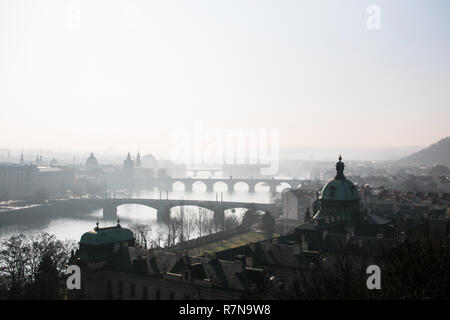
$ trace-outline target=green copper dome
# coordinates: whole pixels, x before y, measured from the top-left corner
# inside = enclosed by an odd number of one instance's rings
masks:
[[[330,200],[360,200],[359,195],[357,190],[354,184],[350,180],[344,179],[346,180],[333,180],[327,183],[322,190],[321,194],[319,199]]]
[[[114,227],[100,228],[96,227],[94,230],[87,232],[83,234],[80,240],[80,244],[97,245],[107,244],[119,242],[126,241],[134,240],[134,236],[132,231],[126,228],[122,228],[119,223],[118,225]]]
[[[342,201],[351,200],[358,200],[360,199],[358,191],[354,184],[350,181],[346,179],[343,172],[345,167],[342,161],[342,157],[340,156],[336,166],[337,173],[336,177],[325,185],[322,190],[319,199],[322,200],[344,200]]]

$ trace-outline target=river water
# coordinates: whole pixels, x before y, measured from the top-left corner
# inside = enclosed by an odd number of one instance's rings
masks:
[[[25,224],[24,223],[7,225],[0,226],[0,239],[4,239],[13,235],[24,234],[28,237],[32,237],[37,235],[42,232],[53,234],[60,240],[74,240],[79,241],[82,234],[93,229],[97,221],[99,221],[99,226],[104,227],[116,225],[117,221],[108,221],[102,218],[102,210],[93,210],[93,211],[77,215],[75,217],[47,218]],[[270,203],[271,197],[268,186],[257,185],[254,193],[248,192],[247,185],[238,183],[235,187],[235,192],[226,192],[226,186],[217,183],[213,192],[206,192],[206,186],[199,184],[194,184],[192,192],[185,192],[183,186],[175,184],[171,193],[161,192],[157,189],[149,190],[142,190],[121,194],[117,192],[115,197],[134,198],[150,198],[157,199],[161,198],[193,200],[216,200],[263,203]],[[133,223],[149,224],[151,227],[150,239],[156,237],[156,233],[160,231],[162,227],[156,220],[156,210],[142,205],[130,205],[119,206],[117,212],[121,226],[128,227]],[[245,211],[244,209],[236,209],[233,213],[229,210],[224,213],[227,215],[234,214],[240,219]],[[185,214],[198,214],[199,207],[185,207]],[[278,186],[276,191],[281,191],[285,186]],[[176,210],[181,210],[173,207],[171,214]],[[194,230],[192,238],[197,235]]]

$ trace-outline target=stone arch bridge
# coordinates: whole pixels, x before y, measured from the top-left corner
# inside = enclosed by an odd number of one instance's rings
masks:
[[[195,206],[213,211],[214,213],[214,217],[220,221],[224,220],[224,214],[225,210],[243,208],[256,210],[270,213],[276,217],[281,214],[281,206],[276,204],[239,202],[216,201],[204,200],[186,200],[164,199],[135,199],[131,198],[127,199],[84,199],[62,200],[58,201],[59,205],[76,206],[92,208],[103,208],[103,217],[110,219],[117,219],[117,207],[126,204],[136,204],[150,207],[157,211],[157,221],[165,221],[170,215],[170,209],[179,206]]]
[[[261,184],[269,186],[270,192],[275,192],[278,185],[286,184],[291,188],[296,188],[302,186],[310,185],[312,182],[311,180],[291,178],[292,179],[277,179],[273,178],[269,179],[257,179],[249,178],[245,179],[235,178],[216,178],[212,177],[208,178],[199,178],[195,177],[191,178],[178,178],[167,177],[163,178],[157,178],[155,181],[155,186],[161,190],[173,191],[173,185],[178,182],[183,184],[185,188],[185,191],[192,191],[193,184],[198,182],[203,183],[206,187],[206,191],[213,192],[215,183],[226,183],[228,192],[235,192],[235,184],[242,182],[248,185],[249,192],[255,192],[256,185]]]

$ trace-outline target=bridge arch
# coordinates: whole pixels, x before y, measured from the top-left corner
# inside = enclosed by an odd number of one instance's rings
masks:
[[[243,188],[246,188],[245,192],[246,191],[250,191],[250,185],[245,181],[237,181],[233,183],[233,189],[230,191],[244,191]]]
[[[270,191],[270,186],[266,183],[262,181],[261,182],[257,182],[255,185],[255,191],[268,192]]]
[[[192,183],[192,190],[196,189],[196,191],[207,191],[208,187],[208,186],[204,181],[198,180],[193,180]]]
[[[289,183],[291,182],[284,181],[280,181],[276,186],[276,190],[279,192],[283,191],[283,190],[288,188],[292,188],[291,184]]]
[[[179,180],[177,180],[172,182],[172,190],[176,190],[179,191],[184,190],[182,191],[187,191],[186,184],[183,182]]]
[[[218,181],[213,184],[213,191],[231,191],[229,190],[229,186],[226,182],[222,181]]]
[[[109,205],[104,208],[103,215],[104,219],[110,220],[114,220],[119,219],[126,222],[130,224],[134,223],[138,223],[147,224],[155,222],[158,218],[158,209],[150,205],[137,202],[130,201],[130,202],[119,203],[115,205]]]

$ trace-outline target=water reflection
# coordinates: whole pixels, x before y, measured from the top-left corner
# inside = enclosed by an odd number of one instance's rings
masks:
[[[251,193],[247,191],[248,187],[245,183],[237,183],[235,187],[235,192],[228,192],[227,187],[225,183],[217,183],[213,192],[206,192],[206,187],[201,183],[194,184],[192,192],[185,192],[183,185],[175,185],[172,192],[163,192],[156,189],[148,190],[139,190],[128,193],[116,192],[116,197],[133,198],[173,199],[190,200],[218,200],[229,201],[270,203],[270,198],[269,187],[259,184],[255,187],[255,192]],[[107,220],[102,218],[102,210],[94,210],[94,211],[78,215],[75,217],[67,217],[43,219],[38,222],[27,224],[0,226],[0,239],[4,239],[14,235],[22,233],[28,236],[35,236],[42,232],[47,232],[51,234],[55,234],[58,239],[64,240],[69,239],[78,241],[83,233],[93,229],[98,220],[100,227],[116,225],[116,221]],[[156,232],[163,227],[156,220],[156,210],[147,206],[132,204],[118,206],[117,214],[120,220],[121,225],[127,227],[133,223],[148,224],[152,226],[152,237],[154,237]],[[241,219],[245,209],[236,209],[234,212],[227,210],[224,215],[234,215]],[[185,209],[185,214],[197,214],[199,209],[196,207],[189,207]],[[179,210],[176,207],[171,210]]]

